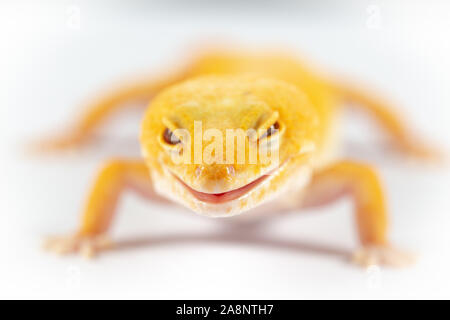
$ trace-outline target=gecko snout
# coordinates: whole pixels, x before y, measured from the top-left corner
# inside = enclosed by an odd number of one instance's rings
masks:
[[[196,189],[203,192],[214,193],[226,192],[233,188],[234,186],[236,174],[236,169],[234,165],[226,164],[214,164],[210,165],[199,165],[194,169]]]

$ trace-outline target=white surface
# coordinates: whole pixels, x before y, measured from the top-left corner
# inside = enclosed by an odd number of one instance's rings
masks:
[[[345,262],[346,255],[357,245],[349,203],[342,201],[330,207],[284,218],[259,230],[232,230],[226,235],[219,221],[201,218],[179,208],[150,204],[132,195],[124,196],[113,231],[123,250],[103,253],[97,260],[88,262],[75,255],[62,259],[41,251],[39,246],[44,235],[74,231],[83,200],[95,169],[104,158],[116,155],[137,154],[137,141],[118,138],[136,135],[138,119],[128,115],[119,128],[121,133],[104,147],[90,149],[79,154],[31,159],[20,153],[20,144],[31,137],[63,125],[76,113],[80,102],[126,77],[156,72],[179,61],[193,43],[206,39],[231,39],[239,43],[293,48],[326,70],[364,80],[402,105],[417,128],[449,148],[450,84],[449,5],[444,1],[398,1],[393,4],[378,1],[320,2],[250,2],[244,6],[233,2],[214,7],[203,1],[174,1],[146,4],[142,1],[112,2],[65,2],[37,4],[3,1],[0,5],[0,92],[1,130],[0,275],[0,298],[387,298],[450,298],[450,235],[450,176],[448,170],[405,164],[399,159],[386,155],[369,144],[371,127],[346,122],[349,128],[347,136],[353,143],[347,149],[347,155],[377,163],[386,185],[391,213],[391,238],[397,245],[420,253],[418,264],[406,270],[377,269],[363,270]],[[373,23],[373,12],[380,9],[380,18]],[[80,25],[73,18],[79,8]]]

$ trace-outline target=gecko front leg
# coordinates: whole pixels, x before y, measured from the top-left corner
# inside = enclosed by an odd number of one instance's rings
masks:
[[[387,229],[388,221],[384,195],[380,180],[374,169],[369,165],[348,161],[341,161],[323,169],[314,174],[311,184],[307,191],[304,205],[308,207],[322,205],[345,195],[351,196],[354,204],[355,218],[359,237],[362,247],[353,256],[353,261],[358,264],[365,266],[375,264],[382,264],[396,266],[400,266],[407,265],[413,262],[413,257],[398,250],[393,248],[389,243],[387,236]]]
[[[78,251],[86,257],[91,257],[98,251],[110,247],[111,243],[106,235],[113,219],[120,196],[127,189],[132,189],[147,197],[151,197],[155,196],[153,190],[148,168],[143,160],[130,160],[114,159],[105,163],[99,173],[92,190],[89,195],[82,217],[82,221],[78,231],[72,235],[60,237],[52,237],[47,240],[45,246],[47,249],[63,254]]]

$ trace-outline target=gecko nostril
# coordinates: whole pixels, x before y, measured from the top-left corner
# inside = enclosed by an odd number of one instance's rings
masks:
[[[195,175],[197,179],[201,174],[204,168],[203,166],[197,166],[195,170]]]
[[[228,175],[232,177],[235,176],[235,170],[234,166],[230,165],[226,167],[227,173]]]

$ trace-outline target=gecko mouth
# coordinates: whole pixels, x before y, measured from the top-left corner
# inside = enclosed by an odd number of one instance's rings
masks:
[[[194,189],[189,186],[183,181],[180,178],[176,177],[179,182],[197,199],[204,202],[218,204],[234,200],[239,198],[248,193],[265,180],[272,174],[268,173],[263,175],[249,183],[243,186],[226,192],[220,193],[206,193],[198,191]]]

